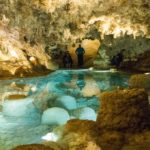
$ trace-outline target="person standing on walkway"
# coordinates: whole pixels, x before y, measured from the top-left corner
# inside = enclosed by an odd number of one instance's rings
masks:
[[[83,57],[85,53],[85,51],[83,47],[82,47],[80,43],[79,46],[76,50],[75,52],[77,56],[78,60],[78,66],[79,68],[83,66],[84,62],[84,57]]]
[[[63,57],[63,60],[64,68],[72,68],[73,61],[69,52],[70,51],[66,51]]]

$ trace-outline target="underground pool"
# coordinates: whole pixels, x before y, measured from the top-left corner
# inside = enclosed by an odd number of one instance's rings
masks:
[[[1,86],[0,90],[1,94],[0,115],[0,150],[9,150],[14,147],[18,145],[36,143],[40,143],[45,140],[49,140],[56,141],[58,137],[52,132],[55,128],[64,124],[69,120],[75,118],[83,120],[91,120],[95,121],[100,104],[100,93],[104,91],[108,91],[113,90],[119,88],[123,88],[128,87],[128,80],[130,75],[125,73],[119,72],[114,72],[110,70],[103,71],[93,70],[58,70],[46,76],[39,77],[14,79],[5,80],[1,80]]]

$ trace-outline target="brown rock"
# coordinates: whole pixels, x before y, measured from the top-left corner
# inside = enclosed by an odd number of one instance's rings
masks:
[[[150,74],[138,74],[140,75],[135,75],[131,76],[130,81],[129,79],[129,84],[131,88],[143,88],[148,91],[149,89],[150,91]]]
[[[98,146],[96,142],[97,134],[97,127],[95,122],[93,121],[84,120],[80,120],[74,119],[74,120],[67,121],[69,122],[65,125],[64,129],[63,134],[60,141],[61,141],[62,144],[65,145],[65,150],[89,150],[91,148],[93,150],[100,150],[99,144]]]
[[[85,133],[85,131],[88,135],[89,132],[93,132],[97,130],[97,126],[95,122],[93,121],[88,120],[84,120],[72,119],[74,120],[69,120],[65,126],[64,131],[64,133],[70,132],[79,133]],[[80,126],[80,131],[79,129]]]
[[[124,144],[125,140],[124,138],[124,134],[120,132],[112,131],[107,131],[102,133],[98,136],[97,137],[97,141],[101,147],[102,149],[103,150],[120,150]]]
[[[24,145],[18,146],[12,149],[13,150],[55,150],[47,146],[40,144],[32,144],[30,145]]]
[[[97,124],[101,129],[105,130],[109,130],[130,132],[134,132],[143,130],[149,128],[150,124],[149,122],[150,122],[149,116],[150,112],[148,100],[148,96],[146,92],[144,90],[140,89],[132,89],[128,90],[118,90],[111,92],[106,92],[101,95],[101,108],[98,115],[97,120]]]

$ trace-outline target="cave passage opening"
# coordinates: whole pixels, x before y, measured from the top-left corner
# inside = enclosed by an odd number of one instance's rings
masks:
[[[53,54],[51,53],[50,55],[59,66],[60,69],[64,68],[67,69],[69,68],[65,68],[63,62],[63,57],[67,51],[69,53],[72,59],[72,61],[73,63],[71,68],[68,69],[81,69],[78,66],[78,60],[76,52],[75,52],[78,47],[79,47],[80,43],[81,45],[85,51],[85,53],[83,57],[83,61],[84,63],[82,67],[84,68],[88,68],[93,66],[94,61],[96,58],[98,54],[100,45],[100,41],[97,39],[92,40],[90,39],[86,39],[81,42],[74,43],[72,44],[68,44],[64,46],[61,45],[61,46],[53,50]],[[52,52],[52,50],[50,51]]]

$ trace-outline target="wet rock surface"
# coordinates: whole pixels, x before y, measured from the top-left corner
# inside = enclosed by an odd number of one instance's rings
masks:
[[[29,145],[25,145],[19,146],[15,148],[11,149],[12,150],[53,150],[53,149],[47,146],[40,144],[33,144]]]
[[[116,91],[103,93],[101,97],[101,102],[100,111],[97,118],[96,122],[91,121],[71,120],[65,125],[61,141],[69,147],[68,149],[74,148],[75,149],[79,148],[84,150],[88,144],[88,140],[92,142],[96,147],[97,149],[106,150],[140,150],[141,148],[144,150],[149,150],[150,136],[149,114],[149,107],[147,95],[145,91],[140,89],[127,89],[125,90],[118,90]],[[80,129],[77,128],[80,127]]]
[[[129,86],[132,88],[144,88],[147,92],[150,91],[150,74],[139,74],[131,76],[131,77],[129,81]]]
[[[150,120],[149,116],[150,112],[149,108],[148,97],[147,93],[143,90],[137,89],[127,89],[123,90],[119,90],[112,92],[103,93],[101,96],[101,107],[97,120],[99,127],[103,129],[109,130],[113,130],[125,132],[134,132],[143,130],[148,128],[149,130],[150,125],[149,120]]]

